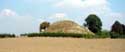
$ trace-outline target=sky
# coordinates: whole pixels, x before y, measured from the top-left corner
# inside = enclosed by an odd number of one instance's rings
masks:
[[[0,33],[10,33],[19,34],[24,33],[39,32],[39,24],[43,22],[43,21],[47,21],[51,23],[61,20],[71,20],[79,24],[79,25],[83,25],[84,22],[85,24],[85,19],[86,19],[88,15],[92,14],[96,14],[101,20],[103,24],[102,28],[104,29],[102,30],[110,30],[113,23],[114,23],[117,19],[120,23],[125,24],[125,0],[0,0]]]

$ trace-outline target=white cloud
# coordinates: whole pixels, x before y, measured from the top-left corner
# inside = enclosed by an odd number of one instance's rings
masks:
[[[122,18],[125,14],[117,13],[113,12],[115,13],[113,13],[108,14],[114,18]]]
[[[7,9],[3,9],[0,13],[1,16],[13,16],[17,15],[16,12],[12,11],[14,10]]]
[[[55,0],[22,0],[25,2],[29,4],[37,6],[39,9],[39,5],[41,6],[43,4],[48,3],[46,12],[42,12],[44,13],[48,13],[44,15],[47,15],[45,18],[45,16],[41,18],[34,17],[31,15],[20,15],[15,11],[11,9],[4,9],[1,11],[0,12],[0,33],[3,32],[17,33],[34,32],[38,32],[39,24],[44,21],[53,22],[59,20],[74,20],[76,22],[81,24],[82,25],[84,20],[89,14],[93,13],[98,15],[101,19],[103,23],[103,25],[105,29],[109,29],[111,25],[112,25],[115,20],[119,20],[124,21],[123,23],[125,24],[125,20],[124,20],[125,14],[120,13],[116,12],[113,12],[109,5],[110,3],[109,4],[108,0],[57,0],[59,1]],[[48,4],[49,6],[51,10],[51,5],[53,6],[52,9],[53,10],[54,8],[54,11],[51,11],[49,10],[48,9]],[[35,9],[33,7],[33,11],[31,8],[32,11],[28,10],[28,12],[34,12]],[[55,13],[56,12],[63,12],[61,13]],[[21,10],[24,12],[27,12],[25,11]],[[35,15],[35,13],[32,14]],[[49,13],[53,13],[54,14],[52,14]],[[44,5],[43,7],[45,7],[46,8]],[[45,9],[40,9],[43,10]],[[50,15],[49,15],[47,14],[51,14]]]
[[[54,7],[59,8],[65,11],[69,11],[70,9],[70,12],[77,11],[81,11],[79,12],[83,11],[83,13],[88,14],[93,13],[97,14],[96,13],[106,14],[105,13],[111,12],[111,10],[109,6],[110,3],[106,0],[64,0],[59,2],[58,2],[54,4]]]
[[[72,20],[69,18],[68,17],[66,13],[54,13],[52,14],[51,14],[45,17],[43,17],[39,16],[42,17],[38,20],[41,22],[47,21],[51,23],[56,22],[54,21],[66,20]]]
[[[66,8],[64,7],[68,8],[66,7],[79,8],[83,8],[90,7],[103,5],[108,3],[107,2],[106,0],[64,0],[62,1],[61,1],[55,4],[54,6],[59,7],[63,7]]]
[[[0,19],[0,33],[16,33],[17,34],[31,32],[38,32],[39,26],[40,23],[39,18],[35,18],[30,15],[15,15],[18,13],[16,13],[10,9],[3,9],[2,13],[1,11],[0,14],[1,12]]]
[[[64,13],[57,13],[50,15],[48,18],[54,21],[63,20],[69,20],[71,19],[67,18],[68,16]]]
[[[66,17],[67,15],[63,13],[55,13],[57,14],[53,14],[49,17],[52,18],[56,18],[61,19]]]
[[[47,3],[56,2],[58,0],[21,0],[25,2],[25,3],[34,4],[41,4],[47,2]]]
[[[85,18],[90,14],[94,14],[98,15],[101,19],[103,23],[103,27],[104,29],[108,29],[109,30],[111,26],[114,22],[116,20],[118,20],[122,22],[123,23],[125,23],[125,22],[122,21],[124,21],[123,18],[125,17],[123,13],[116,12],[112,11],[111,7],[110,6],[110,2],[107,0],[63,0],[59,2],[58,2],[53,5],[54,7],[59,8],[62,10],[63,10],[67,13],[73,13],[78,14],[75,12],[79,11],[81,11],[77,13],[82,13],[84,14],[80,16],[82,17],[78,16],[77,18],[73,18],[73,20],[76,20],[82,24],[83,23],[79,21],[84,21]]]

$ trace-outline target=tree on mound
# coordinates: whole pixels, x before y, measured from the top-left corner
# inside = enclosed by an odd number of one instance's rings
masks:
[[[90,14],[85,20],[86,22],[85,26],[87,26],[91,32],[92,31],[94,33],[100,32],[101,31],[102,23],[99,17],[94,14]]]
[[[46,30],[47,28],[48,26],[49,28],[50,23],[45,21],[46,22],[41,23],[40,26],[39,31],[41,32]]]

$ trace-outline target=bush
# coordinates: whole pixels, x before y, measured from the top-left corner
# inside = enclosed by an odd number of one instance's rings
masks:
[[[125,38],[125,34],[121,34],[113,32],[110,33],[111,38]]]
[[[96,33],[95,38],[110,38],[110,33],[107,31],[103,31]]]
[[[83,34],[70,33],[60,33],[62,32],[54,33],[47,32],[44,32],[40,33],[31,33],[21,34],[21,36],[36,37],[74,37],[79,38],[83,37]]]
[[[48,32],[34,33],[29,33],[21,34],[21,36],[35,37],[70,37],[81,38],[85,38],[89,39],[94,38],[125,38],[125,35],[120,34],[122,35],[115,33],[111,33],[108,31],[102,31],[97,33],[94,35],[88,34],[84,34],[70,33],[65,33],[61,32],[53,33]]]
[[[0,38],[12,37],[15,37],[15,34],[0,34]]]
[[[88,39],[95,38],[95,35],[88,34],[84,34],[86,35],[83,35],[83,37]]]
[[[102,31],[95,34],[96,35],[87,34],[82,37],[86,38],[90,38],[88,39],[95,38],[110,38],[110,33],[107,31]]]

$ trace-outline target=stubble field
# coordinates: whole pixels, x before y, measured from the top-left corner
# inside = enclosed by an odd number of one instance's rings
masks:
[[[125,52],[125,40],[123,39],[92,39],[76,38],[62,38],[46,37],[35,37],[31,38],[25,37],[22,37],[18,38],[4,38],[0,39],[0,52]]]

